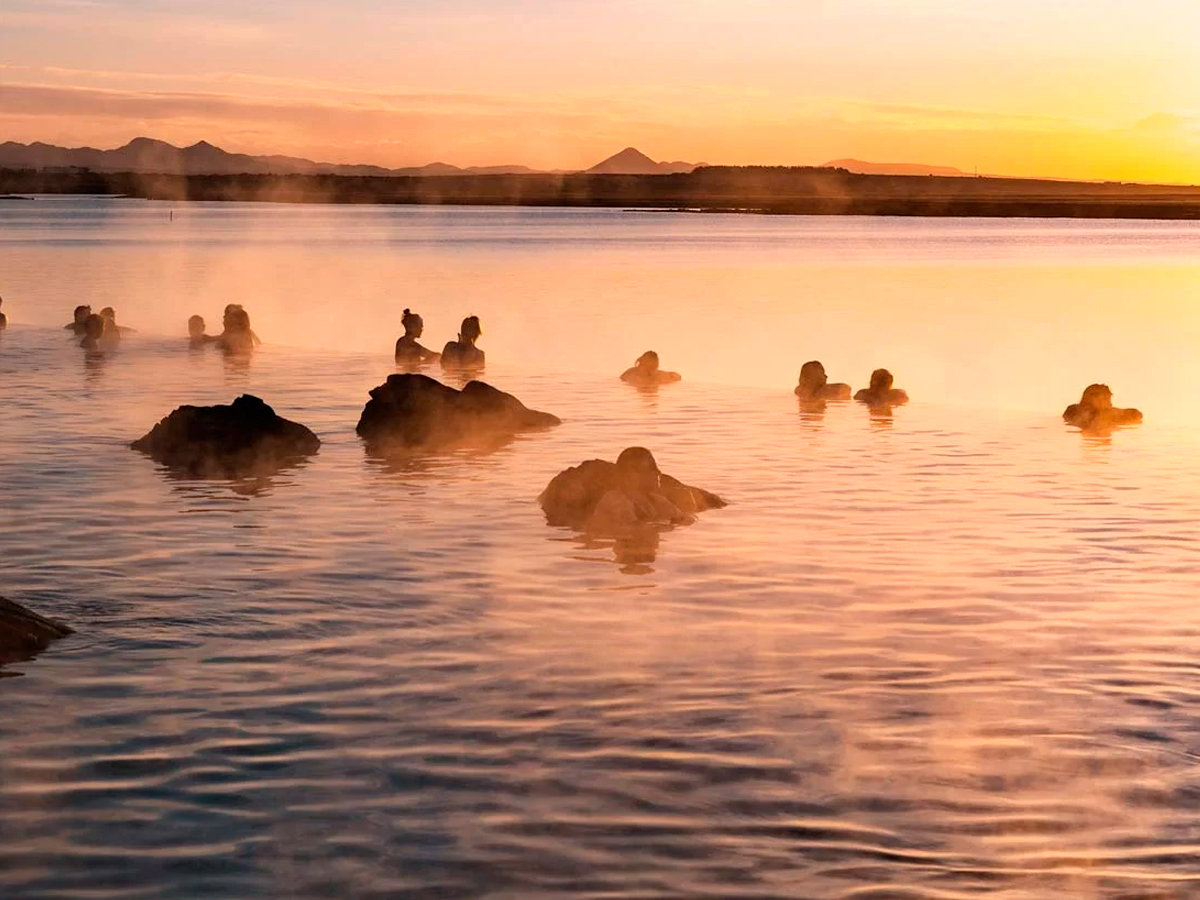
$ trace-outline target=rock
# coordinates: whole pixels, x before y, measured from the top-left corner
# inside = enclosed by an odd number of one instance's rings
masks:
[[[640,524],[690,524],[697,512],[727,506],[723,499],[708,491],[687,485],[659,471],[652,454],[643,448],[626,448],[614,463],[599,459],[587,460],[556,475],[538,498],[550,525],[568,526],[598,534],[620,533]]]
[[[552,414],[529,409],[513,396],[479,381],[470,381],[459,391],[422,374],[402,373],[389,376],[386,382],[370,391],[370,399],[365,406],[355,431],[371,446],[389,445],[400,448],[435,448],[488,441],[522,431],[545,429],[562,423]]]
[[[312,431],[300,424],[281,418],[262,399],[249,395],[241,395],[232,404],[205,407],[181,406],[161,421],[148,433],[130,446],[172,469],[196,477],[234,477],[272,472],[317,452],[321,442]]]
[[[71,629],[61,623],[42,617],[16,603],[0,597],[0,665],[29,659],[46,648],[50,643],[71,633]]]

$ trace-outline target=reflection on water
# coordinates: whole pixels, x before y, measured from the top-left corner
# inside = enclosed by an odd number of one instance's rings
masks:
[[[0,345],[0,592],[78,629],[0,686],[0,897],[276,897],[776,897],[955,900],[977,897],[1193,897],[1200,888],[1195,829],[1200,702],[1195,586],[1200,566],[1200,435],[1152,416],[1142,394],[1121,389],[1148,412],[1146,425],[1099,440],[1063,427],[1056,402],[1043,416],[937,403],[903,370],[916,400],[883,421],[853,402],[797,413],[793,371],[772,390],[707,383],[681,363],[686,380],[648,399],[611,375],[567,374],[502,352],[501,322],[489,314],[488,381],[564,418],[563,426],[478,454],[458,452],[388,464],[366,455],[353,430],[368,391],[392,370],[392,356],[261,347],[249,367],[230,374],[222,357],[143,332],[124,341],[92,389],[77,346],[59,330],[22,324],[7,288],[11,324]],[[245,492],[229,482],[173,479],[126,446],[180,403],[224,403],[249,391],[320,436],[321,454]],[[671,474],[724,495],[732,505],[689,526],[618,543],[548,526],[535,497],[556,471],[633,445],[650,446]],[[182,322],[201,302],[186,279],[162,303]],[[26,263],[0,233],[4,272],[21,272]],[[57,244],[66,271],[89,252]],[[1153,283],[1168,295],[1179,285],[1177,271]],[[562,328],[591,322],[584,306]]]

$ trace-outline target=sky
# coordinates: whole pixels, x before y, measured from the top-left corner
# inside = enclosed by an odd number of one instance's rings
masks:
[[[4,0],[0,5],[0,139],[110,148],[142,135],[184,146],[203,139],[234,152],[294,154],[323,161],[405,166],[441,161],[459,165],[523,164],[544,169],[584,168],[629,145],[657,159],[724,164],[816,165],[838,158],[945,165],[992,174],[1200,183],[1200,3],[1187,0],[524,0],[255,0]]]

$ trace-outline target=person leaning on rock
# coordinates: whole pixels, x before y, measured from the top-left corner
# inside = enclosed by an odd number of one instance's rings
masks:
[[[727,505],[718,495],[685,484],[661,472],[651,452],[644,447],[629,447],[622,451],[615,463],[593,458],[556,475],[538,498],[550,525],[568,525],[592,534],[605,535],[622,534],[639,525],[676,525],[693,523],[695,513]]]
[[[1112,405],[1112,390],[1106,384],[1091,384],[1084,390],[1079,403],[1069,405],[1064,411],[1062,417],[1067,424],[1077,427],[1084,431],[1100,432],[1121,426],[1142,423],[1144,414],[1134,408],[1117,408]]]

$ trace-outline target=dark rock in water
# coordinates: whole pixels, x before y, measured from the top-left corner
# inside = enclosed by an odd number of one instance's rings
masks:
[[[232,404],[206,407],[182,406],[160,421],[147,435],[129,445],[174,470],[196,477],[234,477],[273,471],[318,451],[321,442],[312,431],[300,424],[281,418],[262,399],[249,395],[241,395]]]
[[[356,428],[357,433],[370,445],[433,448],[487,441],[522,431],[544,429],[561,424],[561,420],[550,414],[529,409],[513,396],[480,381],[469,381],[460,392],[420,373],[391,374],[384,384],[373,389]]]
[[[714,493],[687,485],[659,471],[652,454],[646,449],[637,447],[624,450],[615,463],[599,459],[587,460],[556,475],[538,498],[550,525],[568,526],[598,534],[619,534],[641,525],[664,525],[691,524],[697,512],[727,506],[726,502]]]
[[[16,603],[0,597],[0,665],[29,659],[46,648],[50,643],[71,633],[71,629],[61,623],[42,617]]]

